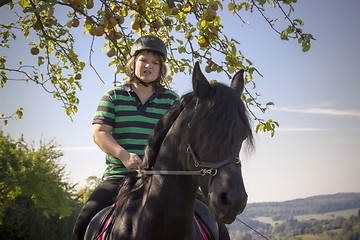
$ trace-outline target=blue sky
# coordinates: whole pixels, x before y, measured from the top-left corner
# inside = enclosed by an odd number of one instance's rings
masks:
[[[318,0],[314,1],[302,0],[295,4],[295,17],[301,18],[304,22],[303,31],[312,33],[316,38],[309,52],[303,53],[300,45],[293,41],[281,41],[279,36],[256,14],[243,16],[250,24],[235,24],[227,18],[223,19],[225,30],[241,42],[241,52],[254,63],[264,77],[256,77],[257,91],[261,94],[260,102],[273,101],[276,105],[260,117],[277,121],[281,125],[273,138],[263,133],[256,135],[256,151],[252,156],[242,155],[244,180],[249,196],[249,202],[281,201],[321,194],[329,194],[341,192],[360,192],[360,96],[357,91],[360,87],[360,78],[358,72],[360,65],[360,30],[357,26],[360,22],[360,0]],[[114,66],[108,67],[108,57],[101,51],[103,43],[98,40],[95,44],[93,62],[105,83],[99,80],[88,65],[82,75],[83,91],[79,93],[80,102],[79,109],[72,123],[62,109],[60,103],[34,84],[11,81],[0,91],[0,113],[9,114],[19,107],[24,107],[24,116],[22,120],[10,121],[6,127],[0,122],[2,129],[16,138],[23,134],[28,141],[34,140],[36,144],[41,139],[47,141],[54,139],[62,148],[65,154],[60,163],[65,164],[71,181],[84,185],[87,177],[91,175],[101,176],[105,166],[104,155],[92,141],[92,118],[102,94],[111,87],[114,76]],[[27,64],[37,60],[28,54],[30,41],[19,38],[10,50],[0,49],[2,55],[6,55],[9,63],[16,64],[23,55]],[[191,76],[178,75],[171,86],[181,95],[191,90]],[[78,42],[79,56],[87,62],[91,40]],[[10,12],[6,9],[0,8],[0,22],[5,23]],[[210,74],[209,79],[217,78],[217,75]],[[219,81],[229,82],[225,77]]]

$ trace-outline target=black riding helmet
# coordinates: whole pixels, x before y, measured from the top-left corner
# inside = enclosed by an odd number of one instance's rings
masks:
[[[166,46],[163,41],[159,38],[155,36],[151,35],[146,35],[137,39],[134,43],[131,49],[130,54],[130,55],[134,57],[133,72],[133,73],[138,82],[147,87],[149,86],[147,85],[152,83],[146,83],[136,76],[135,71],[135,59],[138,54],[143,50],[147,50],[156,52],[160,54],[165,62],[167,58],[167,51]]]
[[[165,62],[167,58],[167,51],[166,46],[163,41],[159,38],[155,36],[151,35],[147,35],[139,38],[135,41],[131,49],[130,54],[131,56],[135,56],[136,57],[140,51],[144,50],[148,50],[153,51],[159,53],[163,58]]]

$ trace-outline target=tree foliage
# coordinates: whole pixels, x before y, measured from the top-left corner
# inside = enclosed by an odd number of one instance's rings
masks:
[[[304,52],[309,51],[311,42],[314,38],[311,34],[302,32],[303,21],[299,19],[292,19],[291,15],[294,11],[293,5],[297,0],[232,0],[228,1],[214,0],[104,0],[97,1],[89,0],[25,0],[11,1],[7,0],[9,8],[13,10],[18,8],[22,10],[16,22],[4,23],[0,25],[1,47],[9,48],[11,41],[15,40],[18,34],[23,34],[26,38],[35,33],[38,39],[30,43],[31,47],[31,54],[38,55],[38,62],[34,65],[24,65],[21,60],[19,66],[7,66],[7,56],[0,56],[1,88],[9,81],[8,73],[15,73],[26,82],[31,81],[41,86],[55,98],[61,101],[67,115],[71,116],[77,112],[78,99],[77,92],[82,89],[81,78],[81,73],[87,63],[97,72],[91,61],[91,50],[88,63],[80,59],[74,46],[75,39],[72,33],[79,31],[80,22],[83,22],[84,38],[92,39],[91,49],[95,38],[106,38],[104,48],[110,58],[109,65],[115,67],[115,76],[114,83],[118,82],[116,74],[125,73],[125,64],[129,55],[130,47],[139,35],[152,34],[157,36],[164,40],[168,48],[169,82],[176,73],[191,73],[194,61],[206,62],[206,72],[224,72],[229,78],[236,71],[240,69],[246,69],[246,90],[242,98],[247,104],[248,108],[258,123],[256,131],[270,131],[272,136],[278,124],[272,120],[264,120],[256,116],[252,110],[257,108],[264,112],[272,103],[261,104],[258,100],[259,94],[253,91],[256,87],[254,80],[254,74],[261,75],[251,61],[242,54],[238,40],[230,37],[222,23],[222,16],[231,15],[233,19],[241,25],[247,23],[242,16],[247,12],[258,13],[283,40],[296,39]],[[276,8],[280,10],[285,27],[278,29],[276,23],[281,21],[279,17],[271,18],[267,16],[268,12]],[[17,109],[21,113],[23,109]]]
[[[65,216],[70,215],[73,210],[74,202],[73,195],[75,186],[66,182],[65,168],[58,163],[59,158],[63,155],[54,142],[45,143],[41,142],[38,148],[26,143],[23,137],[15,140],[0,130],[0,209],[0,217],[4,214],[5,209],[12,207],[17,196],[29,196],[34,201],[35,207],[43,209],[43,215],[48,216],[54,215]]]
[[[59,240],[70,239],[74,223],[80,210],[81,206],[74,201],[74,206],[77,206],[78,211],[73,211],[68,217],[60,217],[58,213],[47,217],[43,215],[44,209],[35,206],[34,200],[29,196],[19,195],[15,198],[14,204],[5,209],[3,216],[0,220],[0,239],[15,240],[21,239],[24,240],[31,240],[35,239],[40,240]]]
[[[87,185],[83,187],[77,191],[76,195],[79,201],[84,205],[89,198],[91,194],[99,184],[101,182],[101,178],[99,178],[95,176],[90,176],[86,179]]]

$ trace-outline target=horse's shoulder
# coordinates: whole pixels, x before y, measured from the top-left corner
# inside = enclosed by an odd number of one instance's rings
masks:
[[[195,216],[201,225],[202,228],[205,232],[208,237],[209,240],[215,240],[219,239],[219,235],[218,226],[216,222],[213,219],[210,213],[208,206],[204,203],[199,200],[196,200],[195,209]]]

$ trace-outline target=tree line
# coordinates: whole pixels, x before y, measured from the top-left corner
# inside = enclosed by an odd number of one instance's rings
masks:
[[[95,177],[88,177],[88,186],[80,189],[76,189],[76,184],[69,183],[65,169],[59,162],[63,154],[60,148],[55,141],[45,142],[41,141],[36,148],[35,142],[27,143],[22,135],[19,139],[13,139],[10,135],[5,133],[0,128],[0,239],[14,240],[19,239],[25,240],[29,239],[48,239],[57,240],[70,239],[73,225],[81,208],[96,185],[99,180]]]

